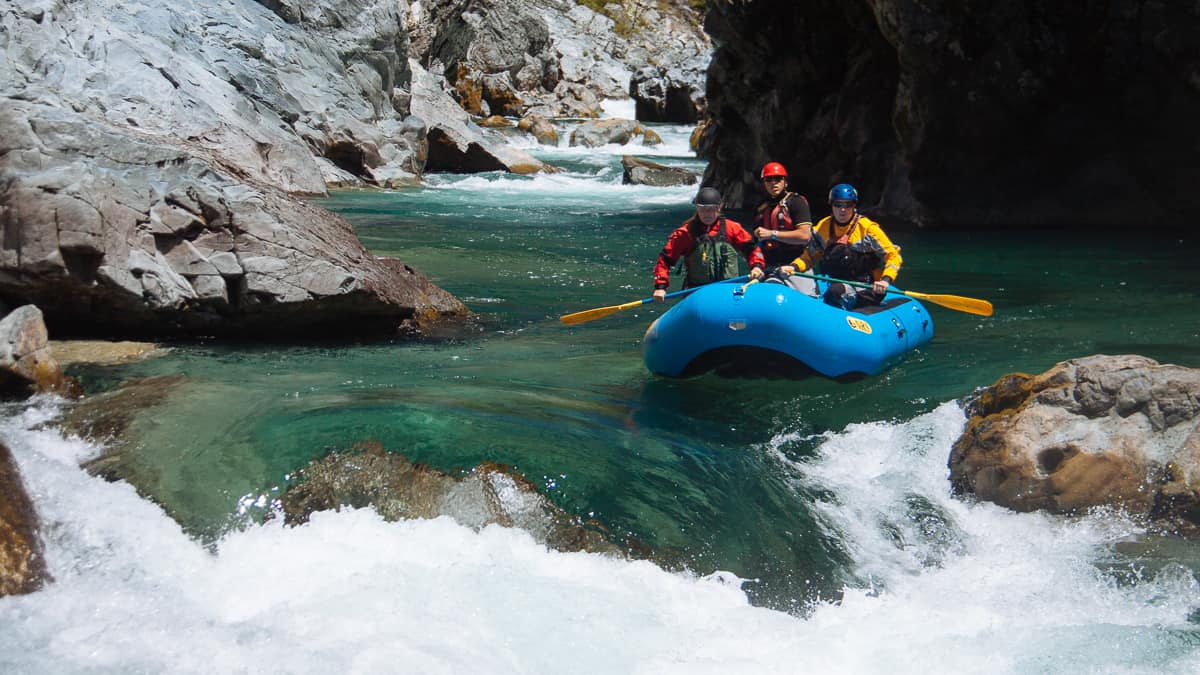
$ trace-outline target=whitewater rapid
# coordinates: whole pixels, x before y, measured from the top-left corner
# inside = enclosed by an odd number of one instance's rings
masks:
[[[1174,563],[1155,570],[1112,570],[1112,546],[1137,537],[1138,528],[1111,513],[1073,520],[1015,512],[953,498],[946,479],[945,458],[963,423],[963,412],[953,401],[909,421],[866,423],[824,436],[816,459],[789,460],[785,435],[745,452],[769,453],[800,491],[825,494],[817,509],[823,525],[846,547],[859,582],[798,616],[751,606],[734,575],[668,573],[648,562],[546,550],[524,532],[493,526],[477,532],[448,520],[385,522],[370,509],[317,513],[307,525],[288,529],[280,519],[230,532],[211,549],[186,536],[175,522],[125,484],[88,476],[77,464],[101,449],[46,425],[57,415],[58,400],[41,398],[4,413],[0,437],[11,448],[39,514],[53,583],[29,596],[0,598],[0,673],[252,672],[561,673],[862,673],[1199,672],[1194,613],[1200,605],[1200,587],[1191,572]]]

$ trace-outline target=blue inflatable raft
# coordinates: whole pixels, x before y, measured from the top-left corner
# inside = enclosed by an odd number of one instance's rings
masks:
[[[914,349],[932,340],[934,325],[926,308],[919,301],[902,295],[890,296],[883,305],[847,312],[778,283],[758,283],[747,286],[736,283],[717,283],[699,288],[653,322],[644,336],[643,354],[647,369],[656,374],[672,377],[684,377],[716,368],[734,358],[758,360],[783,354],[828,378],[851,379],[858,375],[874,375],[885,370]]]

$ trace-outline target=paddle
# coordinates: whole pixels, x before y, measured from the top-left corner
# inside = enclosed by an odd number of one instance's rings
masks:
[[[926,300],[932,303],[955,310],[982,316],[991,316],[993,312],[992,304],[985,300],[953,295],[939,294],[930,294],[893,289],[889,289],[887,293],[901,294],[921,300]],[[850,285],[865,288],[871,288],[872,284],[849,281],[825,276],[796,272],[795,275],[809,278]]]
[[[577,325],[607,316],[628,309],[652,302],[654,297],[649,297],[642,299],[618,305],[596,308],[561,316],[559,320],[568,325]],[[701,286],[686,289],[666,294],[664,298],[672,298],[684,296],[698,290]],[[745,281],[749,276],[743,276],[726,280],[717,283],[728,283]]]

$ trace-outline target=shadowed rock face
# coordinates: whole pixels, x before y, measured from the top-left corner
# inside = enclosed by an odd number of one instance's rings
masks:
[[[1062,362],[1040,376],[1010,374],[982,392],[970,405],[971,420],[952,449],[949,464],[953,489],[1021,511],[1042,510],[1071,514],[1097,506],[1117,506],[1133,514],[1166,521],[1168,527],[1196,531],[1200,525],[1200,370],[1159,364],[1142,356],[1094,356]]]
[[[754,203],[756,170],[768,159],[786,163],[794,187],[821,204],[830,185],[846,180],[859,186],[864,207],[883,217],[930,225],[977,226],[1051,223],[1122,225],[1200,216],[1199,168],[1194,158],[1200,146],[1191,121],[1200,117],[1200,57],[1192,46],[1200,25],[1200,9],[1194,4],[1130,0],[1114,2],[914,3],[901,0],[860,0],[795,3],[789,0],[709,1],[706,27],[717,46],[709,71],[708,98],[713,125],[700,149],[712,161],[706,181],[721,187],[730,204]]]

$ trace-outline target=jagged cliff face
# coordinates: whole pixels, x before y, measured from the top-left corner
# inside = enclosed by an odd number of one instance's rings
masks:
[[[822,206],[829,185],[844,180],[858,185],[866,208],[881,216],[926,225],[980,226],[1060,223],[1113,226],[1176,222],[1200,215],[1200,162],[1194,161],[1200,146],[1200,56],[1194,36],[1200,33],[1200,5],[1144,1],[987,3],[918,3],[907,0],[851,0],[796,3],[791,0],[710,0],[706,26],[716,45],[707,90],[713,124],[700,149],[712,161],[706,180],[725,189],[735,205],[757,201],[756,169],[771,158],[785,163],[793,175],[792,184]]]

